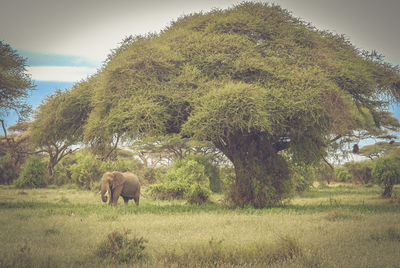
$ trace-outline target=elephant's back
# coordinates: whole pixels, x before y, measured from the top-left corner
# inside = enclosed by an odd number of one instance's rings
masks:
[[[138,189],[140,192],[140,182],[138,177],[136,174],[129,172],[125,172],[124,175],[127,180],[126,181],[126,185],[124,188],[128,189],[128,191],[132,191],[136,192]]]
[[[140,183],[138,176],[136,174],[129,172],[124,172],[123,174],[127,180],[128,181],[137,183],[141,184]]]

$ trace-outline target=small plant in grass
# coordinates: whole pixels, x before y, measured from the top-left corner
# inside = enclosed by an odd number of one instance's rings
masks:
[[[385,230],[371,234],[371,239],[378,241],[396,241],[400,243],[400,228],[390,227]]]
[[[145,244],[148,242],[143,237],[137,238],[136,236],[132,239],[128,237],[129,231],[126,231],[122,233],[118,231],[114,231],[109,234],[105,240],[101,242],[95,252],[95,255],[100,258],[104,261],[112,263],[136,263],[144,260],[147,258],[147,254],[145,252]]]

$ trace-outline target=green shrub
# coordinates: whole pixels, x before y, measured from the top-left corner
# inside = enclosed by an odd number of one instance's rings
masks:
[[[102,172],[110,171],[114,171],[125,172],[129,171],[132,172],[132,168],[131,168],[129,163],[125,160],[109,161],[101,161],[97,160],[100,162],[100,170],[104,171]]]
[[[330,166],[323,162],[319,165],[315,167],[315,180],[321,183],[325,183],[331,184],[329,183],[336,180],[334,171]]]
[[[296,193],[302,193],[310,189],[315,180],[315,168],[314,168],[310,165],[296,163],[292,163],[288,166],[290,166],[291,172],[291,176],[293,180],[294,185]]]
[[[143,167],[138,173],[140,180],[142,184],[153,184],[157,181],[160,181],[161,177],[165,175],[166,171],[166,168],[164,167]]]
[[[40,158],[34,155],[34,156],[29,157],[22,167],[20,174],[17,180],[15,180],[15,184],[17,188],[38,188],[45,187],[46,185],[45,174],[46,176],[46,165],[42,162]]]
[[[194,183],[196,184],[191,185],[185,194],[185,198],[189,203],[194,204],[200,204],[204,203],[208,201],[211,194],[211,191],[204,185],[198,183]]]
[[[53,179],[53,184],[60,186],[60,185],[69,184],[67,183],[71,182],[71,173],[67,165],[64,164],[66,163],[60,162],[54,168],[53,172],[53,176],[52,181]]]
[[[156,198],[159,199],[164,200],[179,199],[183,199],[187,188],[187,184],[183,182],[179,181],[165,181],[165,182],[152,185],[151,188],[151,195]]]
[[[113,231],[112,233],[108,234],[107,239],[100,243],[98,247],[95,252],[95,255],[100,258],[104,261],[111,263],[136,263],[144,260],[147,258],[147,254],[145,252],[145,244],[148,241],[141,237],[139,238],[135,237],[131,239],[128,236],[129,232],[127,231],[121,233],[117,231]]]
[[[204,172],[206,177],[208,177],[211,192],[220,193],[222,190],[222,181],[220,173],[218,167],[212,163],[210,159],[208,157],[201,155],[192,155],[187,158],[187,160],[193,160],[200,164],[204,166]]]
[[[81,188],[89,190],[95,188],[104,172],[102,168],[102,161],[98,160],[92,153],[76,152],[76,162],[70,166],[71,176],[72,181],[76,184]]]
[[[374,167],[372,171],[372,175],[376,182],[384,187],[384,191],[382,195],[383,196],[389,199],[392,195],[393,185],[400,183],[400,159],[395,156],[387,156],[389,157],[384,157],[377,160]]]
[[[351,180],[351,176],[347,168],[343,166],[336,166],[335,169],[335,175],[338,181],[341,182],[350,182]]]
[[[119,171],[121,172],[132,171],[128,162],[124,160],[114,161],[102,161],[96,158],[96,156],[89,152],[84,151],[80,151],[75,154],[75,161],[67,168],[71,175],[71,180],[81,188],[90,190],[99,188],[101,176],[107,171]]]
[[[351,177],[351,182],[353,183],[366,184],[372,182],[372,173],[371,173],[374,163],[371,161],[364,161],[360,162],[349,162],[344,165],[347,169]]]
[[[10,184],[12,183],[14,179],[18,178],[18,171],[14,164],[14,160],[12,158],[9,154],[7,154],[0,157],[0,184]]]
[[[184,198],[189,202],[199,204],[206,202],[208,200],[211,193],[210,186],[210,180],[205,171],[206,167],[194,159],[190,158],[181,160],[177,160],[165,175],[163,181],[151,186],[151,193],[153,197],[160,199],[180,199]]]
[[[77,159],[76,154],[70,154],[66,156],[54,167],[53,172],[53,181],[52,183],[60,186],[61,185],[73,183],[72,178],[71,166],[76,163]]]

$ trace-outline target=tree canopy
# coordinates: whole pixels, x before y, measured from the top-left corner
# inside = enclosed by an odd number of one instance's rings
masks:
[[[28,96],[28,90],[34,89],[29,75],[26,72],[26,60],[17,54],[17,52],[11,48],[11,46],[0,40],[0,119],[3,120],[6,115],[10,110],[14,110],[20,117],[26,117],[30,111],[30,106],[23,102],[23,99]]]
[[[232,195],[233,202],[238,206],[250,205],[261,207],[277,204],[289,193],[292,186],[286,160],[310,163],[321,160],[331,142],[363,132],[380,135],[388,129],[398,128],[398,122],[387,110],[389,103],[400,99],[400,78],[399,69],[385,62],[375,53],[365,53],[354,47],[345,37],[316,29],[277,6],[259,3],[243,3],[230,9],[189,15],[180,18],[159,34],[127,38],[118,50],[114,50],[103,67],[88,85],[94,94],[84,131],[85,142],[112,144],[118,138],[136,139],[174,135],[178,135],[211,142],[230,159],[235,168],[236,178]]]
[[[72,152],[72,146],[82,141],[83,126],[86,123],[88,114],[90,110],[90,96],[91,92],[88,86],[88,81],[75,85],[72,90],[63,92],[59,90],[49,97],[39,106],[34,115],[34,121],[30,127],[30,139],[33,144],[49,155],[49,162],[47,168],[47,175],[51,179],[54,166],[66,155]]]
[[[361,148],[357,153],[361,155],[367,157],[372,160],[375,158],[378,158],[385,155],[395,154],[400,151],[400,142],[393,141],[387,142],[381,141],[374,144],[367,145]]]

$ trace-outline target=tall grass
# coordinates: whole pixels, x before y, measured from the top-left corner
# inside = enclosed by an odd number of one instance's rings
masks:
[[[400,207],[396,204],[380,197],[381,189],[375,186],[369,187],[344,185],[320,189],[314,189],[284,206],[275,208],[258,210],[250,208],[240,209],[225,209],[218,201],[221,196],[213,196],[214,203],[200,206],[189,205],[182,201],[156,201],[143,197],[138,208],[132,202],[126,207],[121,200],[116,208],[102,203],[99,196],[92,192],[65,187],[49,189],[22,190],[0,185],[0,267],[73,267],[124,266],[124,262],[105,261],[95,254],[110,233],[117,232],[121,234],[129,231],[126,237],[129,241],[141,238],[149,242],[141,243],[146,258],[137,263],[134,258],[125,262],[146,267],[162,266],[179,267],[183,265],[197,267],[264,266],[283,267],[397,267],[400,262],[399,237]],[[130,256],[130,249],[121,256]]]

